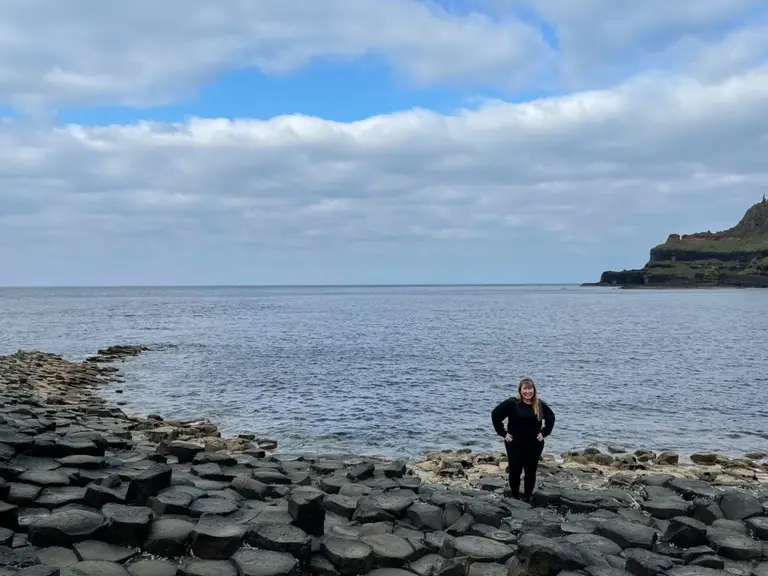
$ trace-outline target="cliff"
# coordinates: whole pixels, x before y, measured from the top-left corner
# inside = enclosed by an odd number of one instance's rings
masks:
[[[764,196],[762,201],[751,207],[736,226],[720,232],[703,232],[687,235],[671,234],[664,243],[651,248],[649,262],[641,269],[603,272],[599,283],[590,285],[633,287],[768,287],[768,202]]]

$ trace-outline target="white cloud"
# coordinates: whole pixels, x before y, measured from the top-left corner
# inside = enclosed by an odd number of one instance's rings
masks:
[[[546,63],[547,47],[534,29],[516,20],[495,21],[482,14],[460,15],[418,0],[325,0],[316,3],[303,0],[224,0],[213,3],[206,0],[182,0],[115,2],[84,0],[73,5],[54,0],[0,1],[0,101],[26,106],[50,102],[101,102],[135,105],[164,103],[180,97],[222,71],[253,66],[273,75],[291,71],[319,57],[356,58],[372,55],[386,59],[397,71],[416,83],[480,81],[502,74],[504,87],[517,86],[539,72],[539,66]]]
[[[639,215],[671,210],[713,218],[712,205],[728,206],[738,213],[768,182],[764,153],[768,130],[768,69],[763,68],[713,84],[682,81],[638,80],[613,89],[521,104],[497,102],[448,116],[419,110],[342,123],[301,116],[286,116],[265,121],[198,119],[175,125],[146,123],[100,127],[66,126],[45,130],[8,122],[0,131],[1,227],[4,235],[33,242],[40,238],[65,240],[73,234],[89,238],[183,239],[188,242],[250,243],[277,248],[336,246],[356,242],[410,243],[451,239],[501,239],[544,231],[564,241],[602,239],[614,226],[618,234]]]

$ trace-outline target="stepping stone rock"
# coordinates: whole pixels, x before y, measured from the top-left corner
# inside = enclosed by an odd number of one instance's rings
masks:
[[[761,558],[762,554],[762,547],[760,543],[747,536],[731,531],[710,527],[707,532],[707,537],[709,544],[716,553],[720,556],[731,560],[744,561],[756,560]]]
[[[168,464],[155,464],[142,471],[131,480],[128,488],[127,497],[128,501],[134,502],[140,505],[145,505],[151,497],[155,496],[162,490],[167,488],[171,485],[172,469]]]
[[[365,576],[413,576],[413,572],[401,569],[395,568],[377,568],[366,574]],[[505,568],[504,576],[506,576],[506,570]]]
[[[443,511],[439,507],[423,502],[416,502],[408,508],[406,513],[407,517],[417,529],[430,530],[444,530],[446,526]]]
[[[127,568],[132,576],[177,576],[177,566],[167,561],[161,560],[144,559],[131,564]]]
[[[153,517],[153,513],[149,508],[138,506],[129,506],[118,504],[107,504],[102,509],[102,513],[108,524],[104,534],[104,539],[112,543],[138,547],[146,540]]]
[[[373,556],[373,550],[371,546],[362,541],[344,538],[333,537],[329,537],[321,543],[321,551],[332,563],[339,573],[345,576],[355,576],[359,574],[363,574],[372,568]]]
[[[193,497],[188,493],[180,490],[176,491],[171,489],[149,499],[148,505],[153,511],[159,515],[171,514],[188,515],[190,512],[190,506],[193,501]]]
[[[232,556],[232,560],[238,572],[238,576],[297,576],[298,572],[298,562],[295,558],[288,554],[272,551],[268,551],[252,549],[242,549]]]
[[[316,536],[323,536],[326,512],[322,502],[325,495],[322,491],[311,488],[301,487],[295,489],[291,494],[288,500],[288,511],[293,520],[296,525],[309,534]]]
[[[94,470],[100,469],[106,467],[105,459],[101,457],[85,455],[73,455],[58,459],[59,463],[67,467]]]
[[[172,518],[160,518],[151,525],[148,537],[143,546],[144,550],[151,554],[173,558],[179,557],[184,555],[189,537],[196,526],[188,521]]]
[[[713,499],[717,497],[720,492],[705,481],[701,480],[674,477],[666,483],[666,486],[686,498],[691,499],[698,497]]]
[[[131,576],[130,572],[125,568],[119,564],[101,561],[82,561],[65,568],[60,571],[60,576]]]
[[[668,557],[657,554],[648,550],[633,548],[625,551],[626,565],[626,570],[636,576],[651,576],[655,574],[660,574],[673,567],[674,565],[673,561]]]
[[[232,479],[230,486],[232,489],[243,497],[250,500],[264,500],[268,491],[268,486],[262,482],[253,478],[239,476]]]
[[[275,470],[258,469],[253,471],[253,477],[263,483],[269,485],[271,484],[276,485],[291,485],[291,480],[287,476]]]
[[[198,454],[204,451],[205,447],[199,444],[178,440],[170,442],[166,447],[167,453],[177,458],[179,463],[185,463],[192,462]],[[198,462],[202,464],[209,463],[215,463],[211,460],[206,462]]]
[[[526,573],[531,576],[553,576],[564,571],[575,571],[586,567],[587,563],[574,545],[533,534],[524,534],[518,544],[518,552],[520,560],[524,563]]]
[[[458,556],[465,556],[474,561],[499,562],[506,562],[515,552],[515,550],[506,545],[491,539],[477,536],[460,536],[454,539],[446,539],[443,546],[444,556],[450,558]],[[530,534],[526,536],[535,536]]]
[[[194,501],[189,508],[189,514],[195,518],[204,514],[208,514],[225,516],[238,510],[238,505],[232,501],[222,498],[203,497]]]
[[[105,519],[101,514],[84,510],[70,509],[63,511],[59,511],[45,517],[40,518],[29,526],[28,535],[30,543],[37,546],[71,546],[72,544],[97,537],[106,525]]]
[[[231,520],[219,516],[205,515],[198,522],[191,534],[192,548],[194,555],[201,559],[212,560],[224,560],[230,558],[240,547],[247,530],[244,526],[237,524]]]
[[[137,555],[137,550],[115,545],[96,540],[89,540],[78,543],[75,543],[73,547],[79,559],[83,561],[92,560],[96,560],[120,563],[124,563]]]
[[[258,522],[252,525],[248,537],[248,542],[258,548],[291,554],[298,558],[304,558],[309,556],[311,545],[310,536],[299,527],[290,524],[267,522]]]
[[[759,539],[768,541],[768,516],[763,516],[759,517],[755,517],[745,520],[745,524],[750,531]]]
[[[179,569],[179,574],[185,576],[238,576],[236,567],[229,561],[204,560],[192,559],[184,560]]]
[[[687,514],[691,507],[691,503],[680,498],[673,497],[667,498],[653,498],[642,503],[642,509],[656,518],[666,520],[679,516],[683,516]]]
[[[703,523],[692,518],[684,517],[676,517],[671,520],[662,538],[662,542],[668,542],[676,546],[683,548],[691,548],[706,544],[707,540],[706,533],[708,528]]]
[[[737,491],[728,491],[722,495],[719,501],[719,506],[723,513],[726,519],[742,521],[749,518],[762,515],[763,511],[761,502],[755,497],[749,494]]]
[[[50,508],[56,508],[64,506],[68,504],[84,504],[87,489],[84,487],[66,486],[62,487],[45,488],[35,502],[39,506]]]
[[[404,518],[408,507],[416,500],[416,496],[411,490],[393,490],[388,492],[373,494],[362,497],[359,502],[354,518],[362,522],[374,522],[396,518]]]
[[[17,576],[59,576],[60,570],[56,568],[49,566],[39,565],[35,565],[37,566],[32,566],[21,569],[18,573],[13,573]]]
[[[328,494],[323,499],[323,505],[326,510],[342,517],[348,520],[351,519],[357,507],[359,497],[344,496],[340,494]]]
[[[69,474],[60,470],[29,470],[20,475],[18,480],[23,483],[33,484],[45,487],[68,486],[71,484]]]
[[[37,551],[36,556],[37,560],[42,564],[57,568],[63,568],[75,564],[80,561],[80,560],[72,549],[55,546],[50,546],[52,547],[43,548]]]
[[[402,537],[392,534],[376,534],[362,537],[362,541],[371,546],[373,551],[374,563],[379,566],[396,567],[402,566],[411,561],[416,559],[417,551],[409,541]]]
[[[656,542],[658,535],[654,529],[646,526],[628,521],[622,518],[616,518],[607,520],[599,525],[596,529],[595,534],[608,538],[616,543],[624,549],[629,548],[639,548],[651,550]]]
[[[508,576],[509,570],[507,566],[496,563],[491,563],[477,562],[470,565],[467,576]]]

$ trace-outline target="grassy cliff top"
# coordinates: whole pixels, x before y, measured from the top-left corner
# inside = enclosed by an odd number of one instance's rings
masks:
[[[678,251],[711,253],[762,252],[768,250],[768,202],[764,199],[748,209],[744,216],[737,225],[729,229],[713,233],[701,233],[680,237],[673,235],[665,242],[657,246],[652,250],[674,252]]]

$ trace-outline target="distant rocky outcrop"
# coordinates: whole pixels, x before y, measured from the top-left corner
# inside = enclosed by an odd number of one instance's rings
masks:
[[[586,285],[635,287],[768,287],[768,201],[764,195],[762,200],[750,208],[738,224],[730,229],[713,233],[709,231],[692,234],[670,234],[665,242],[651,249],[649,262],[641,269],[603,272],[599,283]]]

